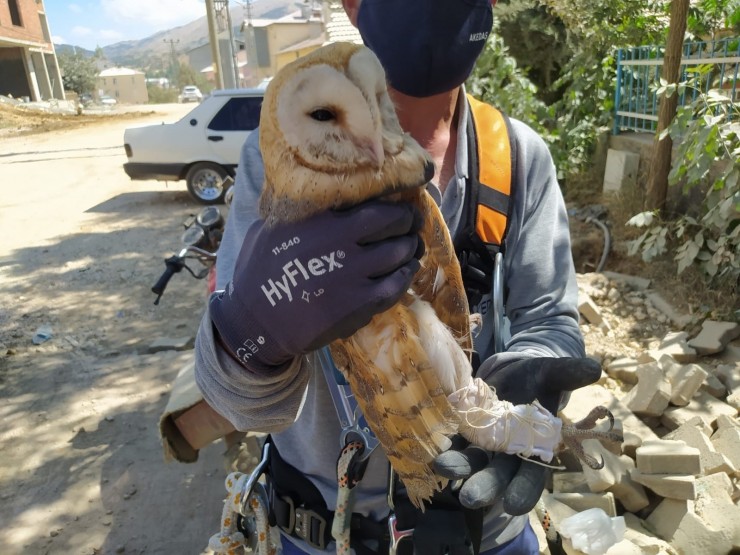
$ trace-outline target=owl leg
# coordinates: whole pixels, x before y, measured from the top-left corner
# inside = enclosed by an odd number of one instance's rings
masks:
[[[520,455],[527,457],[534,455],[546,462],[552,460],[555,449],[561,441],[561,420],[555,417],[536,401],[528,405],[517,405],[498,399],[494,391],[478,377],[467,385],[449,395],[448,399],[460,416],[461,422],[458,432],[469,441],[489,451]]]
[[[601,442],[620,443],[624,441],[623,434],[619,431],[614,431],[614,418],[611,412],[605,407],[597,406],[583,419],[571,425],[562,425],[562,442],[565,448],[569,449],[583,462],[592,469],[601,469],[604,465],[603,456],[601,461],[585,452],[582,443],[585,439],[596,439]],[[594,429],[597,422],[606,417],[609,421],[609,427],[606,431]]]

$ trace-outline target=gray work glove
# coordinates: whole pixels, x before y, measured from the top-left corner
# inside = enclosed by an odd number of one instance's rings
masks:
[[[210,314],[222,345],[242,364],[255,371],[269,371],[290,361],[296,356],[322,347],[336,339],[348,337],[369,322],[372,316],[393,306],[409,287],[423,253],[423,244],[417,233],[421,227],[421,215],[410,205],[370,201],[347,210],[324,212],[299,222],[278,224],[270,228],[259,220],[249,229],[236,263],[233,278],[225,292],[211,299]]]
[[[513,455],[502,453],[489,453],[478,447],[470,445],[459,436],[453,442],[453,447],[435,459],[434,468],[438,475],[454,480],[465,479],[459,491],[459,500],[464,507],[474,509],[489,506],[503,496],[504,510],[511,515],[524,515],[533,509],[544,489],[548,468]],[[595,360],[587,358],[543,358],[520,359],[493,373],[486,381],[496,392],[498,398],[516,404],[528,404],[537,399],[551,414],[556,414],[564,394],[597,381],[601,374],[601,367]],[[479,373],[485,375],[493,359],[489,359],[482,363]]]

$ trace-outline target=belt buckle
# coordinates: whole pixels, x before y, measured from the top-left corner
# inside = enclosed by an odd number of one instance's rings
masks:
[[[293,525],[293,534],[303,540],[311,546],[318,549],[325,549],[324,539],[326,528],[326,520],[317,513],[311,510],[302,508],[296,508],[294,512]],[[312,532],[313,528],[312,523],[315,518],[319,523],[318,537],[316,542],[312,537]]]

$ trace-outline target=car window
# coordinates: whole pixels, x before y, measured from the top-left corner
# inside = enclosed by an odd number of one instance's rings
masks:
[[[216,131],[249,131],[253,130],[258,126],[262,101],[262,97],[239,97],[229,99],[208,125],[208,129]]]

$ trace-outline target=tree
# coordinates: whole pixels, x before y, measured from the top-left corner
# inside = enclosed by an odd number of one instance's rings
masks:
[[[668,184],[668,177],[671,167],[671,156],[673,144],[671,136],[662,132],[667,129],[675,116],[678,103],[678,95],[674,94],[669,96],[665,95],[660,98],[659,109],[658,130],[654,141],[653,156],[648,179],[646,205],[648,209],[663,209],[666,199]],[[678,85],[684,35],[686,29],[689,0],[673,0],[671,9],[669,33],[662,72],[662,81],[668,84]]]
[[[180,62],[177,72],[176,78],[172,82],[180,89],[185,86],[190,85],[196,85],[203,93],[208,92],[212,89],[212,85],[210,85],[203,75],[197,72],[188,64]]]
[[[62,75],[63,84],[65,89],[73,91],[79,94],[92,93],[96,86],[97,68],[92,58],[88,58],[79,53],[63,53],[58,55],[58,61]]]

